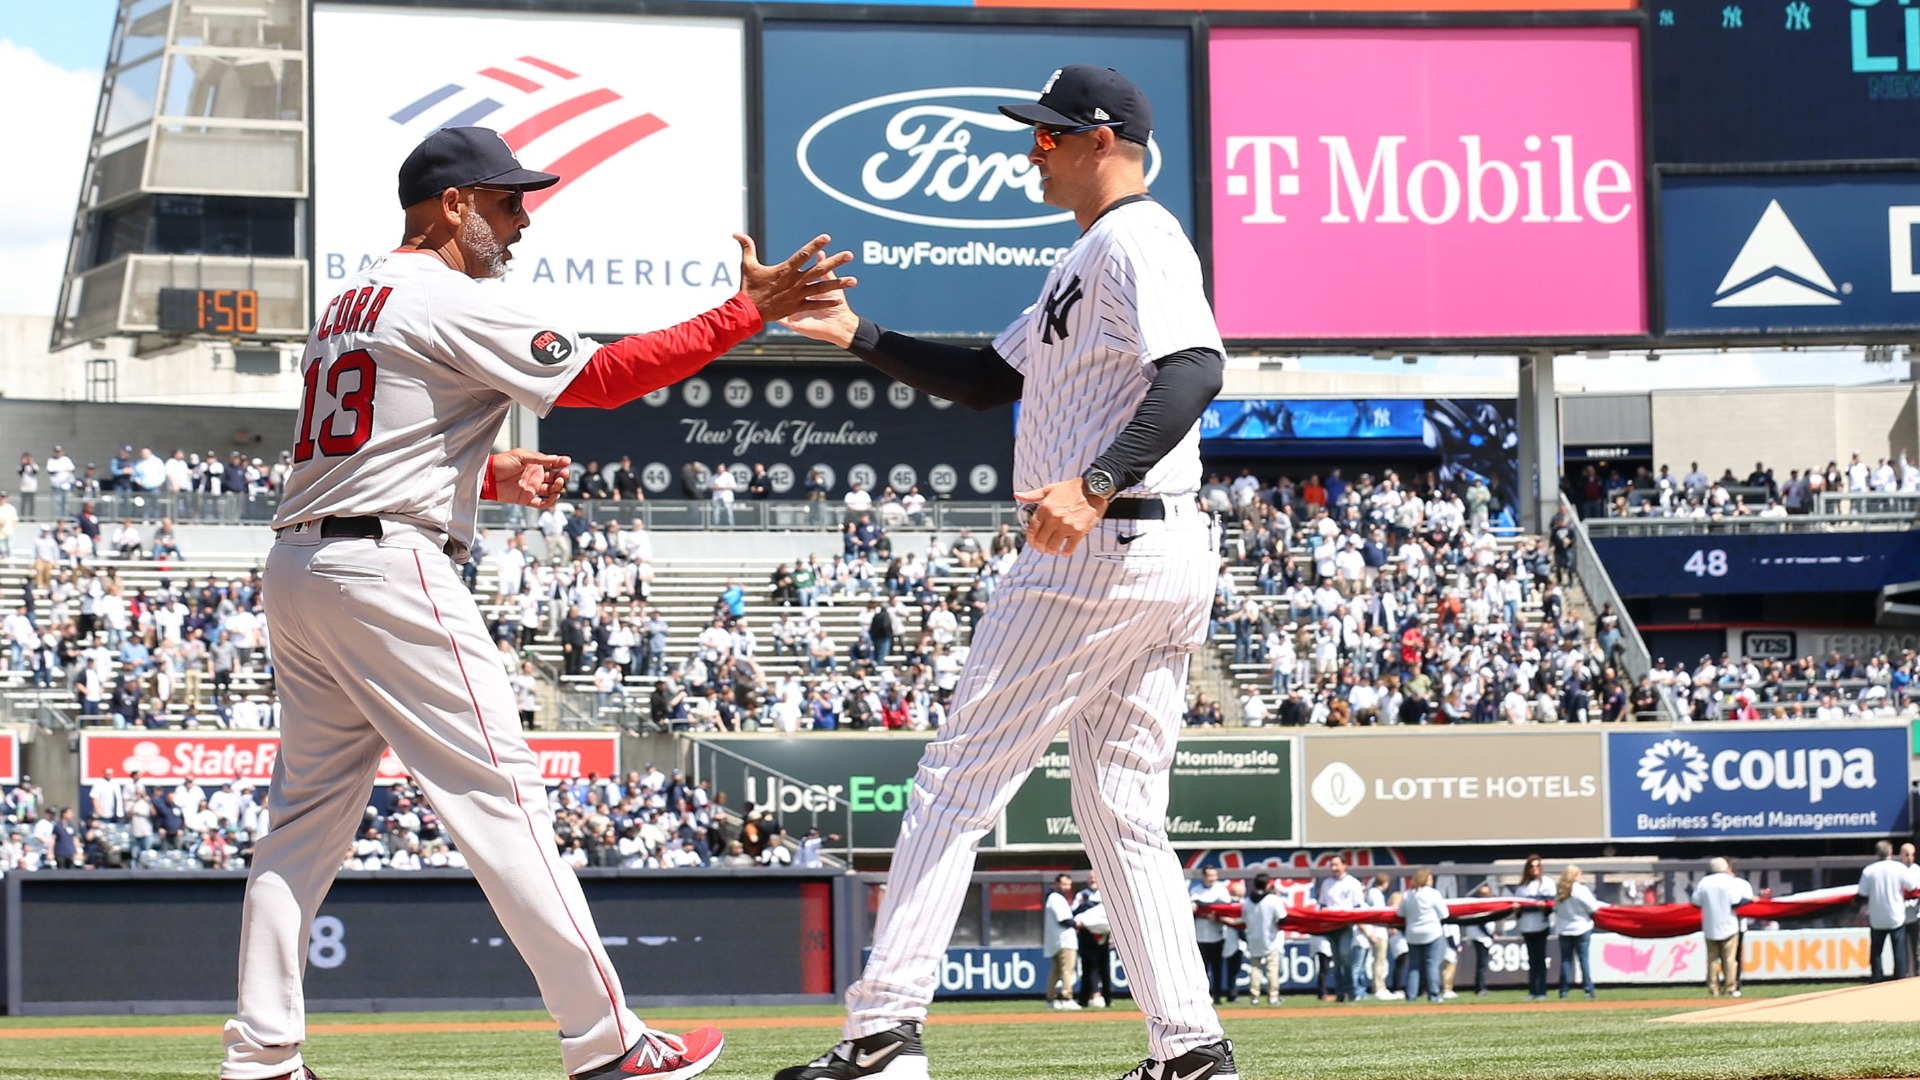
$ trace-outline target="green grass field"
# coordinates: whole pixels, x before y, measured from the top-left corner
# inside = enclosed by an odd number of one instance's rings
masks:
[[[1804,1080],[1920,1076],[1920,1017],[1915,1023],[1671,1025],[1647,1020],[1701,1006],[1700,992],[1692,989],[1603,990],[1598,1007],[1488,1009],[1520,1002],[1516,991],[1464,997],[1437,1013],[1383,1001],[1343,1015],[1302,996],[1277,1009],[1230,1008],[1225,1014],[1242,1074],[1250,1080],[1551,1080]],[[1104,1013],[1048,1014],[1038,1002],[938,1005],[925,1038],[937,1080],[1113,1080],[1144,1056],[1144,1032],[1129,1004]],[[0,1018],[0,1078],[26,1080],[208,1080],[216,1074],[220,1017]],[[399,1080],[405,1078],[560,1080],[557,1050],[549,1030],[398,1032],[316,1031],[308,1045],[309,1061],[325,1080]],[[712,1021],[728,1033],[728,1048],[709,1076],[717,1080],[767,1080],[776,1069],[815,1057],[837,1039],[836,1008],[662,1009],[647,1018]],[[544,1023],[539,1013],[314,1015],[315,1025]],[[1820,987],[1754,986],[1748,996],[1796,993]],[[47,1037],[35,1031],[49,1029],[99,1029]]]

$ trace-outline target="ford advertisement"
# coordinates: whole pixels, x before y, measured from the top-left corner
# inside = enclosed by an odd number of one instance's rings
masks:
[[[1216,311],[1224,337],[1243,340],[1423,340],[1638,335],[1648,330],[1638,30],[1627,27],[1578,28],[1222,28],[1211,31],[1210,44],[1212,230]]]
[[[789,251],[821,232],[833,235],[833,249],[855,253],[856,309],[886,327],[919,335],[994,336],[1033,302],[1048,271],[1080,234],[1070,213],[1044,204],[1039,174],[1028,159],[1032,129],[999,113],[998,104],[1033,100],[1062,59],[1113,66],[1139,83],[1152,104],[1157,130],[1149,148],[1148,178],[1153,194],[1192,232],[1191,106],[1187,30],[1064,29],[785,22],[766,23],[763,47],[766,229],[770,251]],[[858,64],[834,64],[832,77],[822,78],[821,57],[859,57]]]
[[[1910,830],[1907,729],[1903,726],[1703,730],[1699,725],[1666,732],[1608,732],[1610,834],[1614,839],[1757,838],[1852,836],[1882,837]]]

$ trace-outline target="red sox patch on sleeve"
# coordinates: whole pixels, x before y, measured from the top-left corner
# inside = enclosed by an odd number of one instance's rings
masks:
[[[536,362],[547,365],[559,364],[567,360],[575,349],[565,335],[552,330],[543,330],[534,336],[531,343],[531,356]]]

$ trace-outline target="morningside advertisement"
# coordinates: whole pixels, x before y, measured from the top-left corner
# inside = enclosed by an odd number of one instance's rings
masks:
[[[526,167],[561,175],[560,184],[525,197],[532,223],[517,246],[499,294],[569,330],[607,335],[652,330],[716,306],[738,291],[739,248],[730,235],[746,226],[743,31],[737,19],[393,9],[322,4],[313,13],[314,270],[317,296],[331,296],[345,279],[401,242],[402,219],[395,192],[398,167],[423,137],[442,127],[481,126],[498,131]]]
[[[1452,339],[1634,335],[1646,332],[1644,191],[1638,30],[1630,27],[1445,29],[1333,28],[1216,28],[1210,36],[1212,231],[1216,313],[1224,337],[1243,340]]]

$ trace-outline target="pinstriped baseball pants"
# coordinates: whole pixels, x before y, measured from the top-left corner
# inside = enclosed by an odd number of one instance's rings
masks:
[[[1203,642],[1217,564],[1217,536],[1211,521],[1187,499],[1168,499],[1167,521],[1103,521],[1068,559],[1025,550],[978,625],[947,723],[928,745],[916,772],[864,976],[848,990],[847,1038],[860,1038],[925,1016],[976,859],[976,849],[1054,738],[1068,729],[1073,812],[1112,918],[1113,937],[1148,1025],[1151,1054],[1163,1061],[1222,1038],[1197,951],[1186,882],[1165,833],[1171,767],[1183,718],[1189,654]]]

